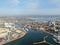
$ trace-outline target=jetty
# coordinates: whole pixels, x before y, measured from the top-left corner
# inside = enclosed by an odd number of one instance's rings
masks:
[[[42,44],[45,43],[51,45],[52,45],[52,44],[46,41],[46,38],[49,36],[45,36],[43,40],[44,41],[39,42],[35,42],[33,43],[34,45],[38,44]]]

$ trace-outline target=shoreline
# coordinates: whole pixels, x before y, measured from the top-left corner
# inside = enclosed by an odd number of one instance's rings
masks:
[[[20,38],[23,38],[26,34],[27,33],[24,29],[24,32],[22,32],[20,37],[13,39],[9,41],[4,42],[6,41],[0,43],[0,45],[4,45],[5,44],[16,40]]]

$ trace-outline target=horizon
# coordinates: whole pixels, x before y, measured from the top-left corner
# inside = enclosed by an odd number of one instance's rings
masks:
[[[42,16],[42,17],[46,16],[44,17],[49,16],[51,16],[54,17],[52,16],[57,17],[55,16],[59,17],[60,15],[4,15],[0,15],[0,17],[41,17]]]

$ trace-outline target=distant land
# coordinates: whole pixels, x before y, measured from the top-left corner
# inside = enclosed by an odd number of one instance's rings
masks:
[[[60,16],[60,15],[0,15],[0,17],[43,17],[41,16],[46,17],[51,17],[51,16],[55,17],[58,16],[56,17]]]

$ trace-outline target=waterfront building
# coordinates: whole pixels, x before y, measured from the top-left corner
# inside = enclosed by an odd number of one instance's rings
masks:
[[[5,28],[0,28],[0,38],[6,38],[7,34],[8,36],[9,29]]]
[[[4,23],[5,27],[8,27],[6,28],[11,27],[9,28],[13,27],[14,23]]]
[[[51,26],[52,24],[52,22],[50,21],[48,21],[48,26]]]

